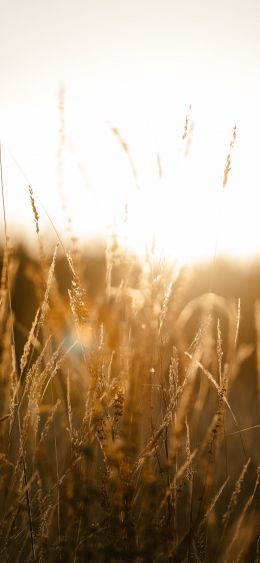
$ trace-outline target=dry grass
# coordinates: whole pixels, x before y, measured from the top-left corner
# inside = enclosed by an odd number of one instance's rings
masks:
[[[56,249],[50,265],[42,301],[39,305],[18,365],[13,353],[12,334],[13,320],[9,314],[7,280],[14,285],[14,257],[5,255],[3,263],[1,293],[1,411],[0,415],[1,485],[0,561],[87,561],[209,561],[249,561],[259,558],[259,494],[258,490],[259,476],[257,444],[250,441],[250,430],[245,431],[236,394],[242,364],[252,352],[252,348],[238,339],[238,308],[234,302],[209,293],[183,306],[179,298],[181,283],[178,279],[172,284],[169,273],[164,268],[147,263],[136,275],[135,289],[130,287],[132,260],[118,253],[117,260],[121,265],[121,283],[113,287],[113,265],[110,274],[109,293],[105,283],[103,293],[90,301],[83,281],[71,271],[67,297],[59,292],[56,276]],[[252,407],[251,426],[257,426],[257,402]],[[258,436],[256,428],[251,430],[255,440]]]
[[[149,259],[141,267],[112,240],[104,255],[105,270],[103,288],[90,298],[82,270],[83,257],[77,251],[76,259],[66,254],[68,279],[67,292],[61,292],[57,272],[61,250],[57,248],[49,259],[45,258],[41,241],[39,264],[35,263],[27,270],[32,290],[31,296],[24,295],[25,308],[31,308],[33,293],[35,305],[23,350],[19,353],[17,325],[13,312],[12,297],[16,282],[17,258],[9,246],[5,222],[6,242],[2,266],[0,303],[0,562],[25,561],[107,562],[118,561],[153,562],[259,561],[260,504],[259,499],[259,382],[255,381],[254,399],[245,421],[240,415],[249,388],[242,381],[244,364],[254,351],[254,346],[240,339],[240,300],[227,299],[211,292],[185,303],[186,270],[175,280],[170,269]],[[37,234],[40,238],[39,217],[33,193],[29,187],[30,198]],[[259,308],[256,304],[257,360],[259,365]],[[130,159],[128,149],[114,127],[114,133]],[[229,154],[222,184],[227,182],[230,166]],[[189,120],[187,116],[184,137],[188,134]],[[235,142],[235,128],[229,152]]]

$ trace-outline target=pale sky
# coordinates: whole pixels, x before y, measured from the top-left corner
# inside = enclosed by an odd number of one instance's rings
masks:
[[[0,136],[3,148],[3,162],[9,232],[14,235],[18,228],[32,237],[33,222],[24,178],[14,161],[14,157],[44,204],[58,228],[62,231],[64,224],[57,187],[58,115],[57,93],[61,84],[65,85],[65,120],[68,143],[65,154],[64,193],[76,233],[87,238],[92,234],[106,233],[109,228],[122,229],[125,200],[129,208],[127,235],[130,244],[138,251],[152,235],[165,252],[185,259],[210,255],[217,240],[218,251],[245,256],[260,251],[259,198],[260,188],[259,154],[260,146],[260,0],[44,0],[0,0]],[[124,140],[128,143],[137,170],[140,189],[137,193],[126,156],[108,127],[106,119],[118,127]],[[232,155],[232,168],[225,194],[221,188],[225,161],[235,122],[237,126],[237,140]],[[188,156],[184,157],[185,148],[181,138],[188,105],[192,105],[191,120],[195,124]],[[51,230],[43,210],[39,207],[43,233]],[[156,153],[162,158],[163,178],[159,181],[156,166]]]

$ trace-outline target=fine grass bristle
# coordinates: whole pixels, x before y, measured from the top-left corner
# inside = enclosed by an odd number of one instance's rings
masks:
[[[237,136],[237,129],[236,124],[233,129],[233,132],[231,141],[229,146],[230,148],[229,152],[226,158],[225,168],[224,169],[223,184],[223,188],[225,188],[228,182],[229,175],[231,170],[231,154],[235,144]]]

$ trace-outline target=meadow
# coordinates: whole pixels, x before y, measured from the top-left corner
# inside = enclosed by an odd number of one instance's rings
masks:
[[[73,245],[69,253],[60,240],[49,257],[39,227],[39,216],[33,190],[28,188],[39,247],[37,257],[32,257],[21,248],[12,248],[5,223],[6,238],[1,260],[0,330],[0,561],[133,562],[260,562],[259,430],[260,369],[260,307],[257,292],[258,270],[252,278],[245,279],[243,266],[238,272],[217,260],[201,269],[184,267],[180,270],[150,253],[141,261],[121,247],[115,236],[104,248],[88,251]],[[223,184],[227,181],[231,161],[227,159]]]

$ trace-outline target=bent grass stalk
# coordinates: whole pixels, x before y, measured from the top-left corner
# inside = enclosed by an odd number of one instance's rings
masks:
[[[34,533],[33,529],[31,507],[30,497],[28,485],[28,481],[26,465],[22,442],[21,437],[21,423],[19,411],[18,412],[18,421],[20,438],[21,456],[23,468],[24,482],[26,490],[26,500],[28,516],[30,535],[31,542],[32,556],[33,561],[35,561]],[[11,293],[9,280],[8,265],[7,261],[7,267],[6,271],[7,283],[9,306],[11,322],[12,342],[12,347],[13,369],[14,369],[17,382],[18,382],[18,378],[16,360],[15,347],[14,328],[12,306]],[[4,186],[3,176],[2,155],[2,146],[0,141],[0,178],[1,186],[2,204],[4,221],[5,243],[5,247],[7,251],[8,245],[7,222],[6,215],[5,205]],[[19,402],[19,396],[17,397]],[[8,262],[8,256],[7,259]]]

